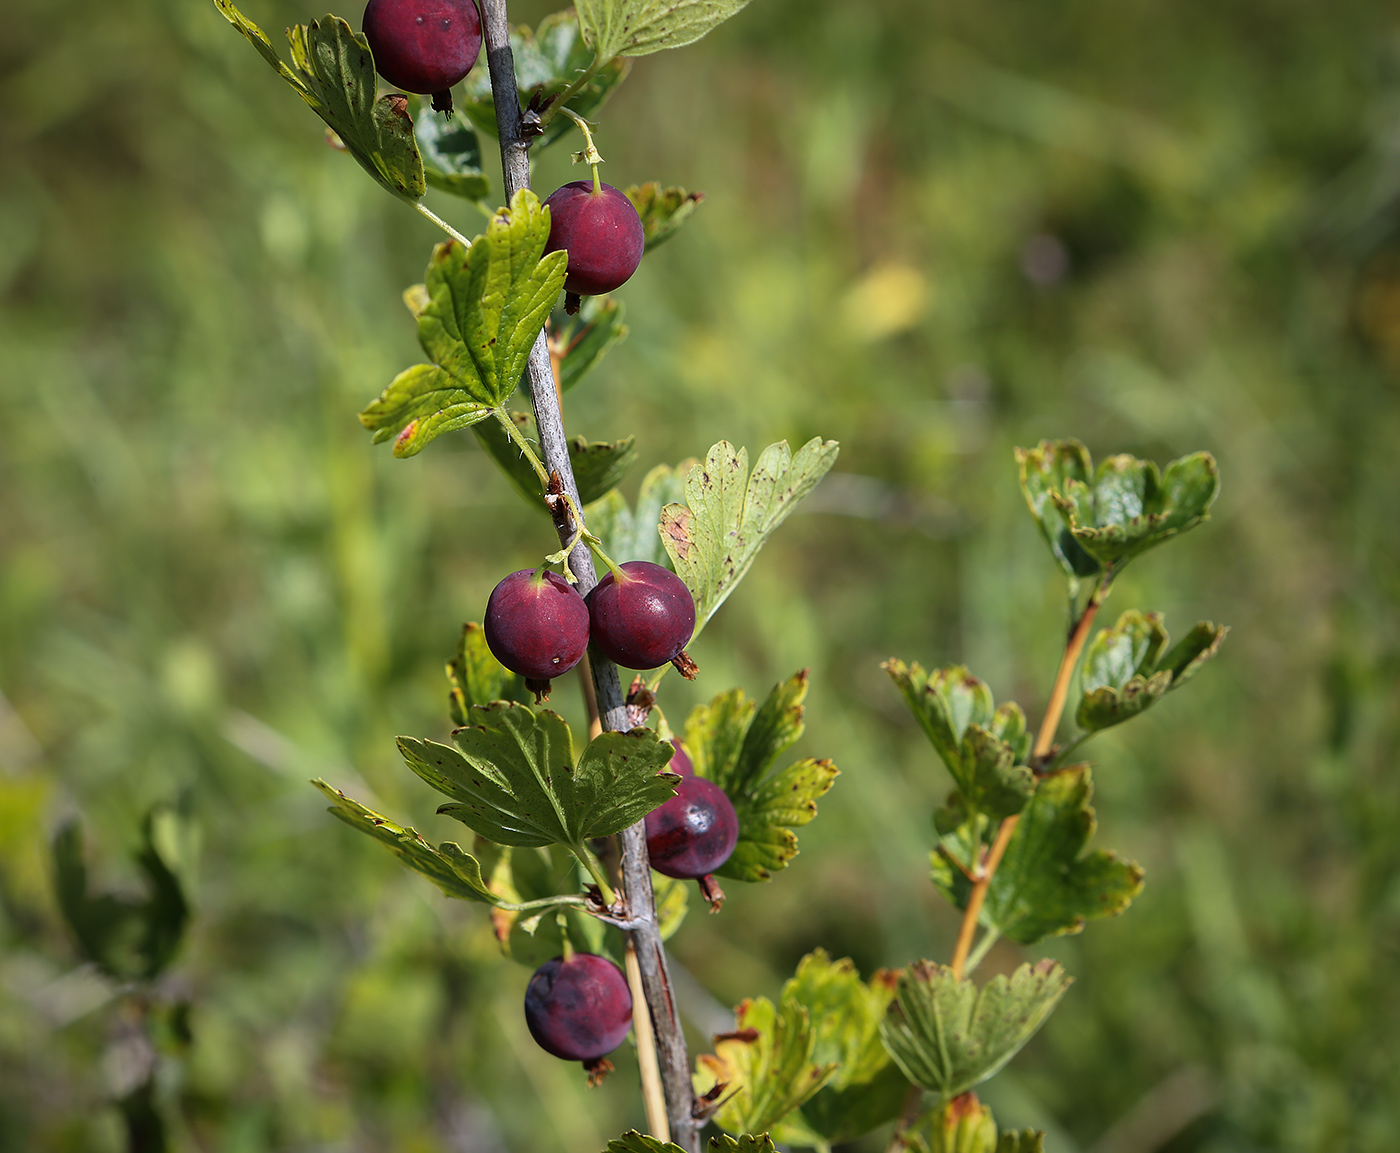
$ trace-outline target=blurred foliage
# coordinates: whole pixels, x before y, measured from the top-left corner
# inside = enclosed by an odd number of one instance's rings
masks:
[[[802,756],[820,750],[845,772],[790,868],[770,886],[734,887],[722,917],[690,919],[671,942],[680,963],[717,997],[687,996],[696,1052],[742,996],[773,996],[815,945],[861,971],[949,954],[956,924],[927,881],[930,815],[949,785],[879,662],[963,663],[1037,720],[1064,630],[1062,584],[1018,493],[1012,447],[1075,435],[1099,458],[1122,450],[1162,463],[1202,448],[1218,458],[1224,486],[1211,523],[1125,572],[1108,607],[1229,623],[1233,637],[1193,687],[1094,742],[1100,838],[1144,865],[1148,885],[1127,915],[1028,951],[999,944],[986,974],[1050,953],[1077,981],[1043,1032],[983,1093],[1003,1128],[1045,1127],[1052,1153],[1394,1150],[1400,1142],[1394,1037],[1400,1028],[1400,456],[1400,166],[1400,23],[1379,0],[1024,4],[763,0],[690,49],[640,60],[604,111],[609,181],[703,189],[706,206],[620,290],[632,332],[567,400],[570,435],[638,441],[638,478],[712,445],[839,438],[841,460],[696,643],[697,685],[668,677],[660,703],[672,720],[734,684],[755,696],[799,666],[812,669]],[[519,1006],[528,970],[501,960],[485,910],[451,901],[325,813],[316,774],[436,841],[455,829],[397,758],[394,735],[446,736],[444,661],[501,574],[534,562],[553,540],[467,433],[407,462],[370,449],[355,416],[415,354],[414,325],[398,303],[441,235],[326,145],[321,125],[208,3],[12,0],[0,49],[0,691],[0,1150],[123,1150],[129,996],[81,960],[55,899],[48,843],[77,814],[104,891],[138,892],[142,814],[171,803],[199,836],[182,878],[192,914],[162,1002],[190,1009],[152,1030],[162,1065],[149,1090],[175,1150],[520,1150],[591,1153],[642,1119],[629,1057],[598,1092],[530,1043]],[[275,30],[321,14],[276,0],[247,0],[248,17]],[[541,193],[572,177],[562,145],[536,165]],[[433,208],[474,233],[474,207],[428,191]],[[555,702],[579,724],[578,695],[561,683]],[[533,0],[512,15],[535,25],[551,8]]]

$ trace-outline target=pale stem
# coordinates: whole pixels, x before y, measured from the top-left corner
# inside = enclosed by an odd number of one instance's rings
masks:
[[[641,1076],[643,1099],[649,1133],[663,1142],[670,1142],[670,1130],[666,1112],[666,1101],[660,1073],[653,1030],[634,942],[629,938],[625,948],[625,962],[627,979],[632,996],[633,1027]]]
[[[1084,610],[1072,627],[1057,672],[1046,711],[1032,751],[1032,760],[1044,758],[1051,750],[1067,698],[1070,682],[1097,613],[1110,588],[1114,573],[1110,570],[1101,575]],[[976,929],[991,880],[1005,853],[1019,821],[1019,814],[1013,814],[1003,820],[971,890],[950,964],[955,977],[961,978],[965,972]]]
[[[441,228],[467,249],[473,242],[436,214],[420,201],[415,201],[414,206],[419,213]]]
[[[590,658],[586,652],[577,669],[589,727],[589,741],[596,739],[603,731],[596,690],[593,682]]]
[[[527,438],[520,431],[515,422],[504,408],[498,408],[493,411],[511,439],[534,470],[542,486],[542,494],[548,490],[549,482],[549,475]]]
[[[605,906],[611,908],[615,902],[616,895],[603,870],[596,856],[585,845],[571,846],[572,850],[588,871],[590,875],[598,886]]]
[[[1001,931],[995,928],[988,928],[968,957],[965,966],[965,971],[968,975],[976,971],[988,953],[1001,937]]]
[[[636,927],[628,933],[634,945],[646,1000],[652,1021],[672,1141],[692,1153],[699,1152],[699,1127],[694,1116],[695,1101],[689,1059],[658,929],[643,822],[639,822],[619,834],[623,883],[629,917]],[[529,185],[529,141],[524,138],[505,0],[481,0],[483,35],[496,112],[506,200]],[[569,511],[577,517],[580,505],[558,398],[554,388],[547,337],[542,329],[531,351],[526,371],[546,470],[558,474],[566,495],[572,500]],[[626,731],[632,724],[616,666],[595,651],[590,656],[602,727],[610,731]],[[585,596],[598,582],[586,537],[574,545],[568,561],[580,594]],[[560,544],[571,541],[574,525],[559,524]],[[584,85],[590,73],[584,73],[565,95],[570,96]],[[592,72],[603,66],[596,60]]]

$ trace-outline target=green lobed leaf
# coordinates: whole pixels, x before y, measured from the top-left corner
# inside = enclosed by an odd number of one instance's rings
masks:
[[[642,1134],[634,1129],[608,1142],[604,1153],[686,1153],[681,1147],[652,1136]]]
[[[795,976],[784,985],[782,996],[806,1007],[815,1033],[813,1061],[819,1064],[836,1063],[836,1070],[823,1088],[775,1130],[776,1139],[787,1144],[830,1144],[851,1141],[899,1116],[908,1087],[908,1081],[890,1059],[880,1037],[880,1024],[895,993],[896,974],[880,969],[867,984],[862,982],[850,958],[834,962],[820,948],[800,961]]]
[[[462,120],[445,120],[429,107],[423,106],[414,119],[414,130],[421,153],[426,181],[430,187],[476,202],[484,201],[490,193],[490,182],[482,168],[482,153],[476,132]]]
[[[1169,638],[1160,612],[1125,611],[1112,628],[1100,630],[1087,647],[1081,678],[1082,698],[1076,714],[1077,724],[1087,732],[1097,732],[1132,718],[1189,679],[1216,652],[1229,628],[1199,621],[1182,641],[1163,657]]]
[[[742,1134],[736,1138],[722,1133],[710,1138],[707,1147],[710,1153],[775,1153],[775,1147],[772,1138],[766,1134],[755,1135],[751,1134]]]
[[[671,562],[663,547],[658,525],[661,508],[683,496],[685,478],[693,464],[688,461],[676,466],[659,465],[649,471],[640,487],[634,512],[620,493],[614,491],[584,509],[585,519],[590,530],[602,539],[604,549],[618,564],[633,560],[644,560],[669,566]]]
[[[463,625],[454,657],[447,663],[446,673],[449,684],[449,710],[453,722],[459,726],[467,723],[468,709],[502,699],[524,701],[523,678],[507,670],[495,658],[486,643],[482,626],[474,621]]]
[[[907,1146],[918,1153],[1043,1153],[1044,1132],[1030,1130],[998,1132],[990,1109],[979,1102],[975,1094],[966,1093],[947,1102],[927,1115],[904,1134]]]
[[[926,672],[918,663],[910,665],[893,658],[882,666],[893,680],[953,778],[958,791],[958,802],[969,818],[979,814],[997,820],[1021,811],[1034,791],[1034,777],[1030,769],[1020,762],[1029,754],[1030,742],[1022,710],[1012,702],[994,709],[992,693],[987,685],[961,665]]]
[[[722,441],[711,448],[704,463],[693,468],[685,484],[685,504],[668,504],[661,512],[661,536],[676,569],[695,598],[697,619],[696,636],[745,575],[767,538],[832,467],[839,451],[837,443],[814,438],[793,455],[785,441],[765,448],[750,476],[747,452]]]
[[[643,225],[646,251],[650,252],[674,235],[689,218],[704,199],[704,192],[689,192],[679,187],[662,187],[659,182],[652,181],[641,185],[631,185],[623,191],[637,211]]]
[[[598,364],[609,349],[627,337],[631,330],[623,321],[626,312],[623,303],[607,295],[585,297],[578,312],[567,318],[560,330],[553,335],[553,343],[562,349],[559,372],[561,393],[570,391]]]
[[[576,7],[584,41],[603,59],[619,56],[640,56],[692,43],[744,8],[749,0],[576,0]]]
[[[1117,915],[1142,889],[1143,871],[1138,865],[1106,850],[1085,851],[1097,825],[1091,804],[1092,782],[1088,766],[1077,764],[1039,778],[1035,794],[1022,813],[1003,858],[988,887],[980,921],[1020,944],[1030,944],[1048,936],[1081,932],[1086,919]],[[966,876],[940,852],[933,856],[933,881],[942,894],[959,908],[965,908],[971,887]]]
[[[1105,459],[1089,475],[1090,457],[1080,441],[1067,440],[1054,442],[1044,441],[1034,450],[1016,449],[1024,494],[1053,552],[1071,577],[1087,576],[1110,566],[1119,568],[1141,553],[1204,521],[1219,491],[1219,472],[1211,454],[1200,452],[1177,459],[1160,472],[1156,464],[1123,453]],[[1071,540],[1085,556],[1073,552]]]
[[[499,701],[470,710],[469,723],[453,732],[456,748],[423,739],[399,738],[399,748],[409,766],[432,786],[454,800],[437,811],[456,818],[490,841],[512,846],[542,846],[556,843],[578,848],[589,838],[610,835],[636,822],[674,794],[675,775],[661,773],[673,750],[648,729],[604,733],[588,743],[575,765],[571,732],[559,715],[510,702]]]
[[[1184,638],[1162,658],[1159,668],[1172,672],[1171,690],[1175,690],[1191,679],[1207,661],[1213,657],[1229,630],[1229,626],[1219,626],[1207,621],[1196,623]]]
[[[511,29],[510,40],[521,107],[541,107],[548,98],[561,93],[594,63],[594,52],[584,43],[574,12],[568,9],[546,16],[533,31],[524,25]],[[624,59],[609,59],[565,104],[587,121],[606,101],[630,72],[631,61]],[[476,69],[467,77],[462,110],[480,130],[493,136],[497,134],[495,108],[488,70]],[[532,145],[536,151],[560,139],[574,127],[568,117],[556,114]]]
[[[938,1094],[947,1102],[998,1072],[1031,1038],[1047,1018],[1071,981],[1057,962],[1044,960],[1022,965],[1012,974],[995,976],[980,989],[969,979],[956,977],[950,968],[923,960],[912,965],[899,977],[896,998],[881,1026],[881,1036],[892,1057],[910,1080]]]
[[[1022,492],[1043,536],[1060,566],[1072,580],[1097,574],[1101,569],[1100,563],[1086,552],[1075,539],[1068,522],[1053,500],[1052,494],[1064,491],[1071,480],[1088,483],[1092,475],[1092,461],[1086,447],[1075,438],[1055,441],[1044,440],[1034,449],[1016,448],[1015,453]]]
[[[807,689],[807,671],[803,670],[773,688],[761,708],[738,688],[721,694],[693,710],[685,724],[685,740],[696,774],[712,780],[726,792],[735,808],[739,823],[739,838],[735,850],[715,875],[749,882],[766,881],[798,854],[797,837],[792,830],[810,823],[817,813],[817,799],[829,790],[840,771],[828,760],[804,758],[775,773],[771,769],[778,756],[795,742],[803,731],[803,703]]]
[[[394,455],[411,457],[439,434],[478,423],[500,407],[514,390],[523,373],[530,350],[562,287],[567,260],[565,252],[543,254],[549,231],[549,213],[528,189],[521,189],[512,200],[510,209],[499,209],[483,235],[476,237],[466,251],[454,240],[436,246],[425,277],[428,302],[417,313],[419,339],[432,364],[415,366],[398,375],[385,392],[359,415],[363,425],[374,432],[375,444],[394,436]]]
[[[568,441],[569,453],[581,499],[586,504],[602,498],[620,483],[636,460],[635,436],[614,442],[591,442],[580,436]],[[477,424],[473,430],[479,442],[501,469],[513,486],[531,506],[546,514],[548,510],[541,497],[539,477],[497,419]],[[537,440],[534,419],[526,413],[512,412],[507,415],[531,442]]]
[[[784,998],[777,1008],[765,998],[745,999],[736,1009],[736,1031],[715,1036],[713,1054],[700,1055],[695,1080],[696,1093],[701,1095],[720,1082],[726,1084],[722,1104],[714,1117],[715,1123],[732,1134],[756,1133],[771,1130],[813,1095],[831,1078],[836,1066],[813,1061],[815,1034],[805,1008],[794,1000]]]
[[[369,46],[363,35],[354,32],[346,21],[329,14],[308,25],[297,25],[288,30],[292,64],[282,62],[265,34],[229,0],[213,0],[218,9],[323,120],[366,171],[386,190],[410,202],[420,200],[426,189],[424,168],[414,136],[407,97],[396,92],[376,99],[377,79]]]
[[[484,882],[480,863],[453,842],[446,842],[435,848],[413,829],[399,826],[350,798],[319,778],[310,782],[332,801],[330,812],[345,823],[384,844],[407,867],[433,881],[447,896],[477,902],[498,905],[503,902]]]

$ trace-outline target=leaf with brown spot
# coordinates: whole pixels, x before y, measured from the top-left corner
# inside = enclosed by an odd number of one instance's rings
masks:
[[[734,1134],[769,1131],[821,1089],[836,1071],[836,1063],[818,1064],[812,1060],[816,1037],[806,1009],[794,999],[785,997],[777,1009],[767,998],[745,999],[736,1009],[736,1031],[714,1037],[714,1054],[701,1055],[694,1082],[697,1095],[702,1095],[716,1083],[727,1083],[725,1104],[715,1113],[715,1123]]]
[[[721,441],[710,449],[704,463],[693,468],[685,485],[685,505],[668,505],[661,513],[661,537],[678,573],[689,589],[696,603],[696,635],[743,578],[768,537],[832,467],[840,450],[835,442],[813,438],[794,455],[784,440],[765,448],[750,476],[747,451]]]
[[[829,790],[840,772],[831,761],[805,757],[778,772],[771,771],[776,759],[798,739],[804,730],[803,704],[809,683],[805,669],[775,687],[760,707],[737,688],[721,694],[691,712],[685,727],[685,742],[697,775],[713,780],[728,794],[739,820],[739,839],[731,858],[715,872],[721,877],[750,882],[770,880],[772,873],[784,869],[798,851],[797,838],[792,829],[806,825],[817,815],[817,800]]]

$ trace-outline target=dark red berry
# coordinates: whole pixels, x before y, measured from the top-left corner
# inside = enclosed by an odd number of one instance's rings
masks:
[[[608,572],[587,597],[593,639],[602,653],[621,667],[639,670],[657,668],[680,655],[693,634],[696,620],[693,597],[678,575],[653,562],[634,561],[621,564],[623,580]]]
[[[673,738],[670,742],[675,750],[669,763],[663,771],[669,772],[684,777],[690,777],[694,775],[694,770],[692,761],[682,742],[679,738]]]
[[[486,643],[497,660],[508,669],[531,680],[547,681],[572,669],[585,654],[589,638],[589,613],[585,601],[562,576],[548,571],[537,576],[535,570],[525,569],[511,574],[498,583],[489,598],[483,622]]]
[[[477,59],[481,44],[480,16],[474,0],[369,0],[363,19],[363,31],[373,53],[376,70],[387,83],[412,93],[444,93],[468,74]]]
[[[569,961],[557,956],[539,967],[531,978],[525,994],[525,1017],[531,1035],[544,1050],[564,1060],[594,1061],[615,1049],[625,1038],[632,1022],[632,997],[625,977],[613,961],[595,954],[575,953]]]
[[[545,252],[568,250],[567,274],[564,286],[567,294],[594,295],[614,290],[627,281],[639,265],[645,246],[644,230],[636,209],[624,194],[610,185],[602,184],[595,195],[593,181],[575,181],[564,185],[551,194],[545,202],[551,212],[551,229]]]
[[[707,778],[688,776],[679,781],[676,795],[651,812],[644,820],[651,867],[669,877],[681,879],[699,879],[719,868],[730,858],[738,840],[738,821],[733,805],[722,789]]]

